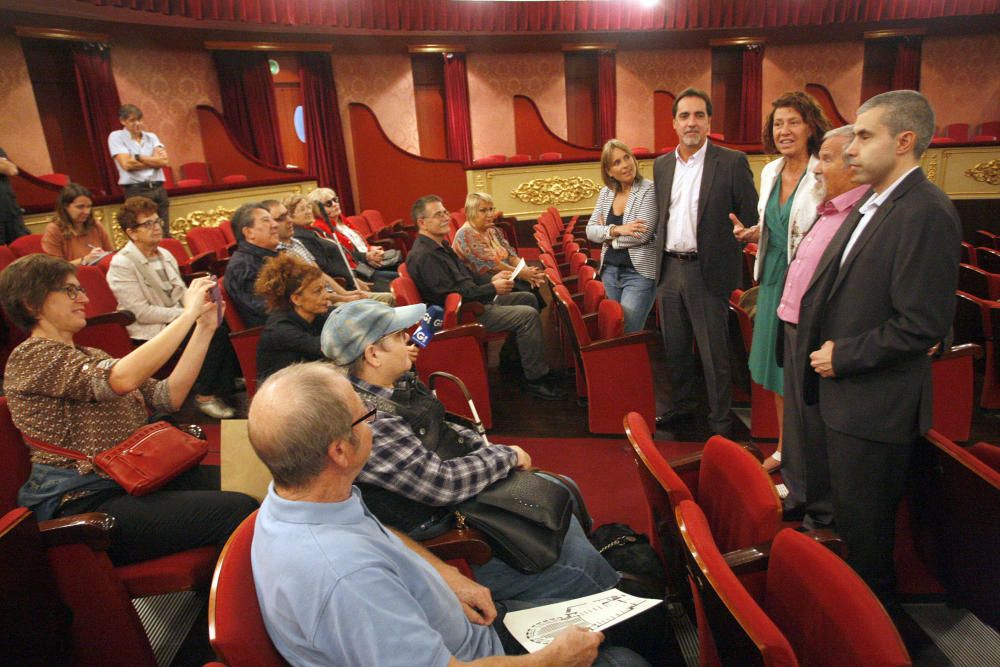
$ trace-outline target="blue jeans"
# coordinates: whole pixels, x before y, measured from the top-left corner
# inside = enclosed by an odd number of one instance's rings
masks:
[[[655,285],[654,281],[639,274],[636,270],[613,265],[605,265],[602,269],[602,281],[608,298],[620,302],[624,315],[624,332],[628,334],[643,330],[647,318],[651,309],[655,295]]]
[[[534,574],[524,574],[495,557],[484,564],[472,568],[476,581],[490,589],[493,598],[497,600],[518,600],[535,604],[544,604],[571,599],[604,591],[617,585],[620,576],[597,551],[588,540],[577,519],[573,517],[565,538],[559,559],[544,571]]]

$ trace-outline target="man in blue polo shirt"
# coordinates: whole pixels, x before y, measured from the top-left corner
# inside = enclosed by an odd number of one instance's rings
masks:
[[[295,665],[456,665],[504,655],[504,646],[490,624],[497,616],[488,590],[470,581],[414,543],[401,540],[368,512],[353,481],[369,456],[372,437],[367,421],[373,416],[336,368],[321,361],[288,367],[274,374],[260,387],[249,412],[249,436],[255,451],[275,478],[258,514],[252,550],[254,580],[267,631],[282,656]],[[504,664],[591,665],[604,635],[571,626],[539,653],[502,659]],[[612,664],[645,664],[630,652],[615,652]]]

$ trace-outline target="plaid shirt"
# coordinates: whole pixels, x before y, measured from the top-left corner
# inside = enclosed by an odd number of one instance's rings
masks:
[[[495,481],[504,477],[516,466],[517,456],[515,450],[503,445],[481,446],[467,456],[443,461],[434,453],[425,448],[408,423],[401,417],[379,410],[370,425],[373,435],[371,455],[357,479],[361,482],[381,487],[413,500],[432,506],[445,506],[455,504],[473,497]],[[358,388],[387,399],[392,399],[392,390],[370,384],[352,375],[351,382]],[[473,430],[448,423],[466,441],[482,443],[481,436]]]
[[[299,239],[292,237],[286,242],[280,242],[277,248],[279,252],[284,251],[294,255],[311,265],[316,266],[317,262],[312,254]]]

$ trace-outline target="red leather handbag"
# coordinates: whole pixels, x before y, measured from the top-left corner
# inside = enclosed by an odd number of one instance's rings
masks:
[[[130,437],[114,446],[93,456],[87,456],[78,452],[35,440],[26,436],[25,441],[31,446],[47,452],[78,460],[89,460],[133,496],[143,496],[158,490],[175,477],[198,464],[207,455],[208,447],[206,442],[184,432],[164,421],[159,421],[139,428]]]

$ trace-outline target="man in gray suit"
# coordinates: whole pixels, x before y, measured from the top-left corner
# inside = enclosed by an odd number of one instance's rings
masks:
[[[709,401],[709,426],[713,432],[726,435],[731,431],[731,380],[728,343],[728,299],[740,278],[741,245],[734,237],[730,214],[734,214],[748,226],[756,224],[758,198],[749,164],[743,153],[714,145],[707,141],[713,108],[708,94],[690,87],[679,94],[673,105],[674,127],[681,141],[674,152],[658,157],[654,164],[654,177],[659,213],[654,245],[664,251],[656,268],[661,327],[671,376],[671,404],[667,412],[656,418],[657,428],[667,428],[691,419],[697,403],[695,392],[697,379],[693,343],[697,342]]]

